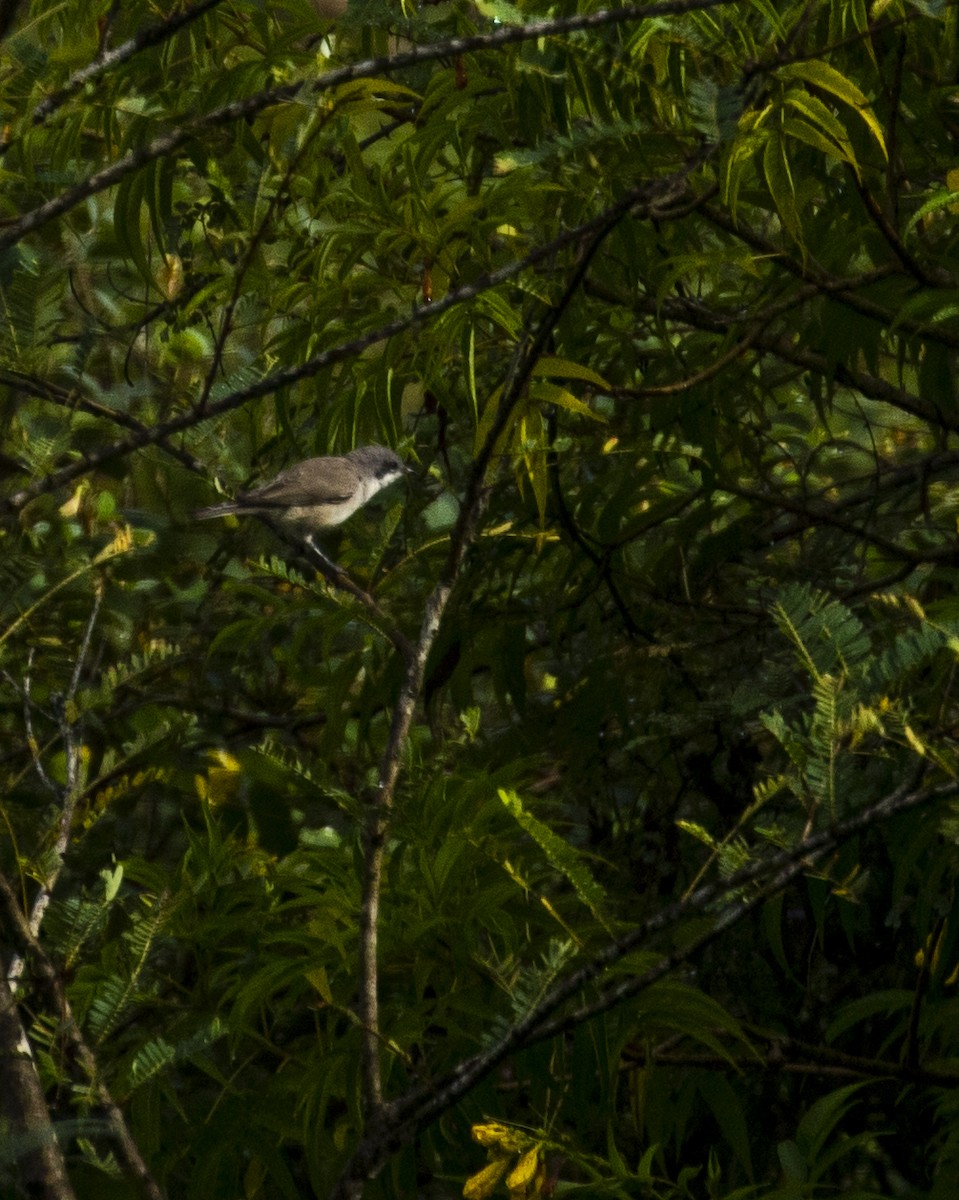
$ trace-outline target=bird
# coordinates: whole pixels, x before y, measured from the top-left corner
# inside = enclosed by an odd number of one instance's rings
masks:
[[[289,532],[314,546],[313,535],[318,531],[340,525],[382,489],[408,472],[407,466],[392,449],[377,444],[357,448],[343,455],[313,457],[293,465],[264,485],[239,493],[236,499],[195,510],[194,519],[203,520],[230,515],[256,515],[271,517]]]

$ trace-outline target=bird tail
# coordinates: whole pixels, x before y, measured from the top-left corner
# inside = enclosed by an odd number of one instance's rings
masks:
[[[227,501],[196,510],[192,514],[194,519],[198,520],[202,520],[220,517],[237,513],[240,509],[235,501]]]

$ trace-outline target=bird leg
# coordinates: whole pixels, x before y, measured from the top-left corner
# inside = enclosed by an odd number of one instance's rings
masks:
[[[345,570],[326,556],[317,544],[311,532],[304,539],[306,545],[315,555],[319,562],[322,572],[332,582],[337,582],[348,575]]]
[[[358,585],[344,569],[330,560],[320,549],[316,543],[312,534],[308,534],[303,540],[307,548],[313,552],[317,559],[321,571],[329,584],[349,593],[364,606],[375,619],[370,623],[371,627],[386,635],[408,663],[412,661],[414,647],[405,636],[382,611],[371,595]]]

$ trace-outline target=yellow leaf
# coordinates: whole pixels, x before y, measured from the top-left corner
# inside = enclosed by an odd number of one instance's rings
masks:
[[[610,386],[603,378],[590,368],[576,362],[552,356],[545,356],[539,359],[532,372],[533,377],[541,376],[557,378],[579,379],[596,385],[604,390],[608,391]]]
[[[236,796],[242,779],[241,766],[236,758],[223,749],[218,749],[210,752],[209,757],[217,765],[211,765],[204,776],[195,776],[195,785],[199,798],[214,807],[229,802]]]
[[[884,156],[888,158],[883,132],[869,104],[867,98],[857,85],[830,65],[820,59],[788,64],[779,70],[780,77],[787,78],[800,79],[839,98],[854,109],[865,123],[877,142]]]
[[[68,519],[76,516],[80,509],[81,502],[85,494],[90,488],[89,480],[82,480],[78,485],[70,499],[60,506],[58,511],[63,516]]]
[[[541,1148],[537,1146],[526,1152],[506,1179],[507,1188],[512,1192],[518,1191],[525,1192],[529,1184],[533,1181],[538,1169]]]
[[[220,748],[210,751],[209,757],[225,770],[233,772],[238,772],[242,769],[239,760],[225,749]]]
[[[98,564],[114,556],[128,552],[133,548],[133,533],[130,525],[125,525],[118,531],[113,540],[96,555],[93,561]]]
[[[179,255],[172,253],[165,253],[161,264],[156,273],[156,282],[160,290],[168,300],[174,300],[182,290],[184,279],[183,263]]]
[[[486,1200],[492,1193],[506,1172],[510,1162],[508,1156],[489,1163],[480,1171],[469,1178],[464,1185],[462,1194],[465,1200]]]
[[[565,389],[553,384],[541,381],[530,386],[530,395],[541,402],[555,404],[560,407],[587,417],[600,423],[606,423],[606,419],[594,411],[584,402]]]
[[[926,753],[926,747],[919,737],[913,731],[908,724],[904,723],[903,728],[904,734],[909,745],[913,750],[921,756],[925,757]]]

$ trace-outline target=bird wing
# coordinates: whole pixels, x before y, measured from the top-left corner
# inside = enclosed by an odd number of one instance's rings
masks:
[[[240,499],[245,502],[271,507],[289,508],[341,503],[351,498],[358,487],[358,476],[354,467],[346,458],[335,456],[321,459],[308,459],[291,467],[263,486],[243,493]],[[321,462],[322,466],[318,473],[317,466]]]

